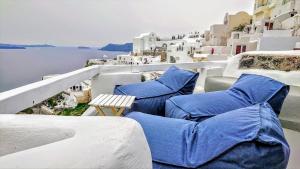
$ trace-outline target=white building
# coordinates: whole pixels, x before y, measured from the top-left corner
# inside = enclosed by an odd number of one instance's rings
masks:
[[[251,23],[251,20],[252,16],[245,12],[239,12],[233,15],[226,13],[222,24],[215,24],[211,26],[210,25],[210,30],[204,32],[203,37],[204,37],[203,42],[203,46],[199,49],[196,52],[196,53],[195,57],[200,55],[201,56],[207,55],[208,60],[219,60],[226,59],[229,55],[233,54],[232,50],[235,50],[232,46],[237,44],[232,44],[238,41],[239,35],[239,34],[234,36],[234,38],[231,38],[233,32],[241,27],[242,27]],[[235,37],[238,36],[238,38]]]
[[[133,41],[133,52],[138,55],[142,55],[144,51],[150,51],[155,49],[157,45],[156,44],[158,38],[156,34],[152,32],[148,32],[150,33],[144,33],[139,36],[134,38]]]
[[[249,51],[266,51],[264,50],[272,51],[276,51],[291,50],[295,49],[296,43],[300,41],[300,30],[299,32],[300,24],[300,14],[296,14],[300,12],[300,0],[260,0],[256,0],[254,9],[253,18],[253,24],[246,26],[244,30],[239,32],[233,32],[228,42],[227,46],[231,47],[231,54],[234,55],[242,52]]]
[[[155,33],[145,33],[133,39],[133,55],[138,56],[146,56],[148,55],[153,56],[162,55],[166,55],[166,61],[174,63],[175,62],[192,62],[193,60],[192,56],[195,50],[195,49],[200,47],[202,42],[202,38],[200,36],[199,32],[193,32],[186,35],[185,34],[181,35],[174,35],[170,37],[172,38],[162,38],[158,37]]]
[[[118,55],[117,58],[117,63],[123,65],[136,65],[151,64],[160,63],[161,61],[161,56],[142,56],[126,55]]]
[[[255,38],[249,34],[244,32],[240,32],[234,31],[234,33],[233,31],[229,40],[228,38],[227,47],[229,48],[230,52],[231,55],[235,55],[244,52],[251,51],[255,51],[257,48],[257,40],[252,40],[251,38],[257,39]]]
[[[215,24],[210,27],[209,40],[207,43],[208,46],[226,46],[227,37],[228,27],[227,25],[223,24]]]

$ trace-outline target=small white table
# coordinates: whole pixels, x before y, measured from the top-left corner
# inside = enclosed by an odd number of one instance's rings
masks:
[[[121,116],[123,112],[124,112],[126,108],[131,108],[132,104],[134,103],[135,97],[135,96],[116,95],[102,94],[101,94],[93,100],[88,104],[95,107],[99,115],[104,116],[106,115],[103,110],[103,108],[110,108],[115,116]]]

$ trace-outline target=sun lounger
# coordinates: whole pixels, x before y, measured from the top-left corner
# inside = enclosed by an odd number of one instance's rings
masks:
[[[223,169],[233,168],[238,169],[259,169],[264,168],[281,169],[286,168],[288,162],[290,151],[289,146],[285,139],[279,120],[276,114],[268,103],[263,103],[217,115],[206,120],[200,123],[186,120],[169,118],[156,116],[135,112],[129,114],[126,116],[139,122],[144,130],[152,155],[154,169],[165,168],[193,168],[210,169],[214,168]]]
[[[166,101],[166,117],[177,118],[195,121],[201,121],[216,115],[227,112],[233,110],[254,105],[258,103],[268,102],[271,106],[276,114],[279,115],[283,102],[289,91],[289,86],[277,81],[270,78],[258,75],[248,74],[243,74],[233,86],[227,90],[222,91],[210,92],[199,94],[180,96],[173,97]]]
[[[126,95],[135,96],[136,98],[135,102],[133,106],[129,111],[138,111],[143,112],[149,114],[164,116],[165,114],[165,104],[166,100],[174,96],[180,95],[184,95],[193,93],[194,88],[199,75],[199,74],[194,72],[183,70],[173,66],[166,71],[159,79],[145,82],[141,83],[133,84],[122,86],[117,87],[114,92],[115,95]]]

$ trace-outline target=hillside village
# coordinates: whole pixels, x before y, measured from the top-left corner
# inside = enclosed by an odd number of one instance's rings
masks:
[[[243,11],[233,14],[226,13],[222,23],[218,23],[210,26],[210,29],[203,32],[196,31],[185,34],[172,35],[168,37],[162,37],[154,32],[144,33],[138,36],[133,39],[133,52],[129,55],[120,55],[117,59],[119,64],[148,64],[162,62],[174,63],[199,61],[206,60],[226,60],[227,58],[246,51],[262,51],[267,50],[271,51],[294,50],[300,49],[300,20],[300,15],[298,14],[300,10],[300,0],[256,0],[254,6],[253,15]]]

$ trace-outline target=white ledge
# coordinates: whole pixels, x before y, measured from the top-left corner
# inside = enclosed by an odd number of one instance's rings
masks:
[[[10,154],[0,155],[0,168],[19,169],[87,169],[115,169],[119,168],[136,169],[152,169],[152,162],[151,153],[141,126],[136,121],[127,118],[113,117],[68,117],[56,116],[34,115],[0,115],[0,130],[7,131],[0,134],[1,139],[0,144],[0,148]]]

